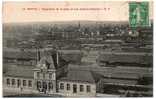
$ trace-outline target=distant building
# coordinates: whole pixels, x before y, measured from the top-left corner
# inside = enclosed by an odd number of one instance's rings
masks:
[[[110,65],[119,66],[136,66],[140,67],[138,66],[145,67],[152,67],[153,62],[153,58],[152,53],[140,52],[117,52],[114,51],[110,52],[101,52],[98,58],[98,61],[99,65],[104,66]]]
[[[10,49],[10,51],[5,51],[4,49],[3,54],[3,63],[6,64],[22,65],[33,66],[37,64],[36,60],[37,58],[36,53],[28,51],[18,50],[14,50]]]

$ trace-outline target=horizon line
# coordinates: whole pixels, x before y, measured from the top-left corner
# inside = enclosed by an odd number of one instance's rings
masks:
[[[60,21],[62,20],[58,21],[60,20],[56,21],[55,20],[53,21],[26,21],[28,22],[25,21],[21,22],[23,21],[19,22],[3,22],[3,24],[8,23],[40,23],[53,22],[83,22],[87,21],[94,22],[129,22],[126,20],[121,20],[119,21],[115,20],[109,21],[101,20],[103,21],[99,20],[100,21],[96,20],[64,20]]]

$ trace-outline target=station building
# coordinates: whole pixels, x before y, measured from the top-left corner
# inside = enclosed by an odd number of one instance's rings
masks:
[[[96,84],[93,77],[92,78],[92,73],[89,71],[78,71],[68,70],[68,62],[67,62],[62,58],[61,57],[58,52],[55,52],[45,51],[44,56],[42,56],[39,60],[37,64],[37,66],[29,66],[11,65],[9,64],[8,68],[3,75],[3,90],[16,92],[19,93],[33,93],[52,94],[60,94],[64,96],[95,96],[96,94]]]

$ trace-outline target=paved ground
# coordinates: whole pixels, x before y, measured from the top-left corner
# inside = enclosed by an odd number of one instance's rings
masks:
[[[16,94],[18,95],[13,95],[3,96],[6,97],[62,97],[62,96],[54,94],[49,95],[39,94]]]
[[[49,94],[51,95],[46,94],[42,94],[38,93],[39,94],[35,93],[30,93],[32,94],[28,93],[30,94],[26,93],[20,93],[16,94],[18,93],[8,92],[4,92],[3,96],[6,97],[63,97],[61,95],[55,94]]]
[[[22,92],[16,89],[10,89],[6,88],[4,89],[3,90],[3,96],[6,97],[63,97],[61,95],[57,94],[45,94],[36,92],[31,90],[27,90],[23,91]]]

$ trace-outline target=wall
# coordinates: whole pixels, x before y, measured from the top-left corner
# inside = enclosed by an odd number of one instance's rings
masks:
[[[83,83],[77,82],[64,81],[60,81],[58,82],[59,86],[59,93],[60,93],[66,96],[78,96],[87,97],[96,96],[96,85],[94,84],[89,83],[85,83],[81,82]],[[76,84],[77,86],[77,93],[73,93],[73,84]],[[86,86],[89,85],[90,85],[90,88],[91,92],[87,92],[86,90]],[[80,92],[80,85],[84,85],[84,91],[82,92]],[[60,87],[60,83],[64,83],[64,90],[61,90]],[[66,89],[67,85],[67,83],[70,84],[70,90],[68,90]]]
[[[33,78],[27,78],[17,77],[3,77],[3,89],[4,91],[8,91],[11,92],[9,91],[17,92],[21,92],[26,93],[24,92],[28,93],[26,92],[32,93],[34,90],[34,82]],[[32,87],[29,87],[28,85],[28,81],[31,80],[32,82]],[[17,81],[18,79],[21,80],[21,83],[19,87],[18,88]],[[9,78],[10,80],[10,85],[7,85],[7,79]],[[12,79],[15,79],[15,85],[12,85]],[[23,80],[26,80],[26,86],[23,86]]]
[[[41,72],[41,70],[37,70],[37,68],[34,72],[34,85],[35,83],[34,89],[38,90],[37,89],[37,81],[40,81],[41,83],[41,87],[43,82],[43,81],[47,83],[47,93],[56,93],[56,74],[54,70],[48,70],[44,72]],[[48,83],[51,82],[53,86],[53,89],[49,91],[48,88]],[[52,74],[51,78],[49,78],[49,74],[51,73]],[[38,71],[40,75],[38,76],[40,77],[37,77],[37,73]],[[45,73],[45,78],[43,77],[43,73]]]
[[[56,78],[58,78],[65,75],[68,71],[68,65],[64,65],[66,66],[62,66],[62,67],[57,69],[56,74]]]

